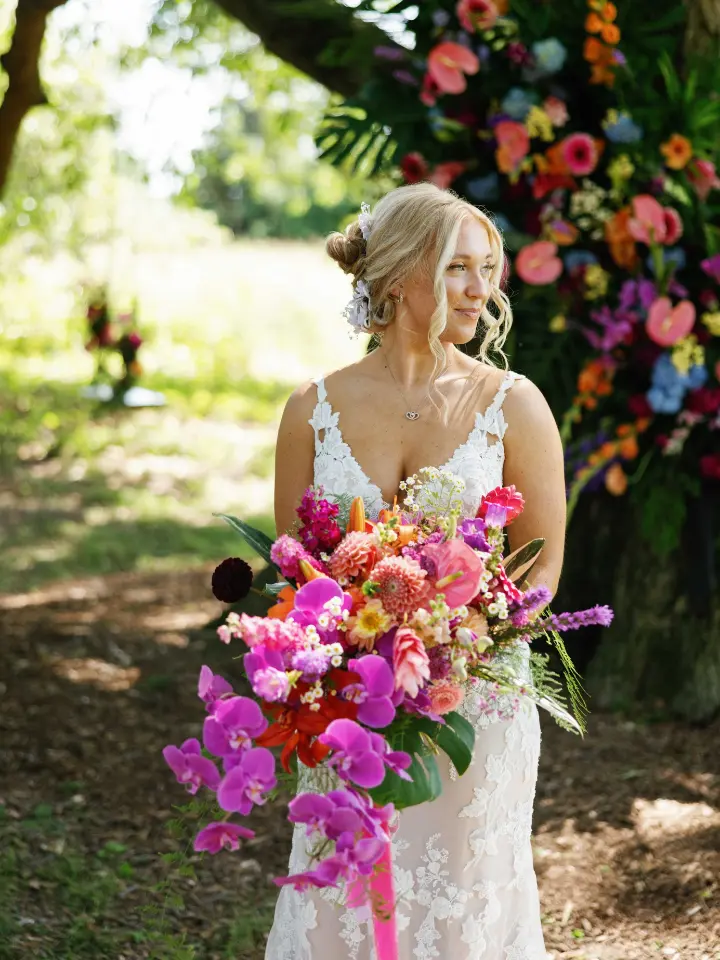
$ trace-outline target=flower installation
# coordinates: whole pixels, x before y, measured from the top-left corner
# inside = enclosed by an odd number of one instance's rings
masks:
[[[558,684],[524,683],[498,653],[523,647],[539,636],[555,637],[560,649],[559,633],[589,624],[609,625],[613,613],[605,606],[559,616],[548,612],[549,590],[525,581],[544,543],[536,540],[504,558],[504,531],[523,510],[523,497],[512,487],[500,487],[484,496],[476,517],[461,519],[463,481],[448,471],[429,468],[402,484],[407,494],[402,508],[384,509],[374,523],[366,518],[362,497],[343,507],[320,488],[308,488],[298,508],[297,535],[284,534],[274,541],[234,517],[224,517],[282,576],[265,590],[276,600],[263,617],[231,612],[217,631],[221,642],[241,644],[248,694],[238,694],[206,665],[201,669],[198,692],[207,712],[201,738],[166,747],[163,755],[178,780],[193,794],[201,788],[214,792],[221,815],[197,834],[195,850],[212,852],[236,848],[251,832],[231,818],[264,803],[279,782],[278,763],[285,772],[321,764],[332,772],[334,788],[323,794],[301,792],[289,802],[288,820],[304,824],[317,841],[318,861],[307,871],[275,881],[297,887],[343,887],[352,903],[373,905],[377,943],[392,943],[390,843],[395,812],[437,798],[442,788],[435,753],[444,750],[460,776],[471,763],[475,729],[462,713],[468,691],[482,683],[481,709],[490,714],[520,710],[527,701],[540,705],[571,731],[582,732],[584,703],[570,683],[576,717],[566,708]],[[239,558],[228,558],[212,576],[215,595],[229,602],[250,591],[249,566]],[[379,952],[383,960],[396,956],[390,947]]]
[[[509,288],[518,333],[512,362],[543,389],[564,429],[571,508],[585,489],[603,488],[620,497],[633,484],[641,485],[643,505],[661,525],[670,521],[666,511],[653,510],[653,496],[672,476],[689,493],[720,476],[720,186],[717,130],[720,125],[720,64],[686,57],[682,47],[687,9],[673,0],[658,0],[650,20],[639,15],[631,3],[582,0],[551,4],[512,0],[435,0],[421,4],[405,28],[414,35],[413,49],[377,47],[375,79],[349,105],[367,111],[367,129],[353,119],[355,136],[367,136],[372,122],[392,132],[381,167],[395,170],[407,184],[429,179],[491,209],[510,252]],[[350,151],[349,132],[336,146],[338,109],[318,141],[329,157]],[[600,434],[606,435],[595,448],[587,442]]]
[[[114,328],[106,291],[100,290],[91,296],[86,315],[89,334],[89,338],[85,345],[88,352],[94,353],[96,360],[96,369],[92,384],[107,384],[111,389],[107,397],[99,395],[101,399],[110,399],[120,397],[137,382],[142,373],[142,368],[137,356],[143,341],[136,328],[136,320],[134,311],[118,314],[115,320],[115,325],[120,328],[118,333]],[[111,358],[116,353],[122,362],[121,372],[116,376]]]

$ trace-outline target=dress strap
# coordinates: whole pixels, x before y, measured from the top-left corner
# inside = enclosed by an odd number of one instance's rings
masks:
[[[509,370],[505,375],[495,396],[492,402],[485,413],[485,417],[489,419],[500,411],[506,395],[515,382],[520,379],[524,379],[524,375],[518,374]]]
[[[317,378],[312,378],[312,382],[316,384],[317,388],[318,398],[318,402],[321,403],[325,401],[327,397],[326,389],[324,383],[324,377],[319,377]]]

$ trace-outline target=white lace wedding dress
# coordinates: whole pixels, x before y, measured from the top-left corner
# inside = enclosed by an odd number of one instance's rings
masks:
[[[444,791],[436,801],[401,811],[393,845],[396,910],[400,960],[546,960],[541,927],[538,893],[531,848],[531,824],[540,747],[540,726],[535,705],[518,706],[510,696],[500,697],[493,717],[480,710],[479,701],[488,691],[482,682],[469,687],[461,711],[476,729],[474,760],[465,774],[459,778],[442,752],[438,758]],[[336,890],[300,894],[287,886],[280,891],[265,960],[376,960],[370,914],[345,907]],[[474,517],[482,495],[502,483],[504,458],[503,437],[507,428],[501,407],[507,391],[520,375],[508,372],[488,410],[477,414],[475,426],[444,467],[465,479],[464,514]],[[318,401],[310,421],[316,433],[315,482],[328,492],[363,495],[368,515],[375,518],[384,505],[381,490],[366,476],[344,441],[321,378],[317,381]],[[301,872],[310,866],[304,824],[295,827],[288,872]],[[324,792],[333,787],[327,770],[301,768],[298,789]],[[529,682],[529,649],[525,643],[504,656],[524,679]]]

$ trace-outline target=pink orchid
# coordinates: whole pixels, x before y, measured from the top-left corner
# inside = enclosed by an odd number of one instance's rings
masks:
[[[694,305],[688,300],[681,301],[673,307],[669,297],[659,297],[649,308],[646,324],[646,331],[650,339],[662,346],[666,347],[671,346],[688,335],[694,326],[696,311]]]
[[[652,195],[638,195],[632,199],[632,215],[628,222],[628,230],[633,239],[649,246],[652,243],[671,244],[675,242],[682,233],[682,222],[678,213],[674,208],[664,208]]]
[[[468,87],[465,75],[472,75],[478,72],[480,65],[478,57],[469,49],[459,44],[450,41],[446,41],[439,44],[432,49],[428,57],[428,72],[432,80],[437,86],[440,93],[460,94]]]
[[[395,677],[395,688],[404,690],[411,698],[416,697],[420,688],[430,677],[429,658],[422,640],[408,627],[400,627],[396,632],[393,643],[393,665]]]
[[[563,263],[557,256],[558,246],[552,241],[537,241],[522,248],[516,257],[515,266],[516,271],[523,281],[532,285],[542,285],[552,283],[562,274]]]
[[[705,202],[711,190],[720,188],[720,179],[717,175],[715,166],[712,161],[694,158],[690,163],[686,169],[687,177],[701,201]]]
[[[435,564],[436,572],[436,590],[445,594],[446,603],[453,608],[469,603],[480,591],[481,578],[485,572],[485,566],[481,557],[464,540],[452,539],[441,543],[428,545],[421,552]]]
[[[198,833],[194,842],[194,848],[196,852],[206,851],[212,854],[218,853],[224,846],[233,851],[239,848],[239,838],[252,839],[255,835],[254,831],[233,823],[220,821],[209,824]]]

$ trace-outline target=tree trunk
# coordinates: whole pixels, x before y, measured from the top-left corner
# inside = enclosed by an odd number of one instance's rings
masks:
[[[720,53],[720,0],[685,0],[688,16],[685,37],[685,53],[687,57],[697,54],[717,58]]]
[[[52,10],[64,4],[67,0],[18,0],[16,12],[16,24],[10,48],[0,59],[0,66],[7,72],[9,84],[4,99],[0,107],[0,197],[5,187],[17,136],[24,117],[32,107],[47,103],[41,84],[38,65],[48,16]]]
[[[720,712],[720,604],[717,597],[718,521],[720,491],[707,486],[698,498],[690,499],[681,542],[667,558],[657,559],[640,532],[639,508],[626,498],[613,498],[606,494],[593,494],[581,501],[570,526],[562,591],[556,604],[558,609],[601,602],[611,603],[616,615],[609,630],[581,631],[569,646],[586,679],[592,708],[644,708],[676,715],[690,721],[707,722]]]

